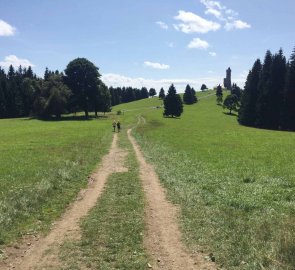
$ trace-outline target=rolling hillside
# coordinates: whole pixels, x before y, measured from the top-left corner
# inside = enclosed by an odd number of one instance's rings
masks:
[[[200,99],[197,104],[184,107],[184,114],[178,119],[162,118],[162,109],[155,109],[159,104],[159,100],[155,98],[133,103],[121,105],[113,109],[127,110],[124,116],[127,123],[135,119],[137,115],[142,115],[146,121],[142,121],[136,131],[136,137],[142,148],[147,159],[154,164],[163,184],[167,188],[170,199],[181,207],[181,218],[186,240],[193,249],[207,249],[214,253],[217,261],[227,269],[292,269],[294,265],[295,234],[292,228],[294,223],[295,189],[294,173],[295,169],[295,152],[291,150],[295,142],[295,134],[290,132],[271,131],[245,127],[238,124],[236,117],[227,115],[221,107],[216,105],[215,96],[207,96],[210,92],[198,93]],[[139,110],[127,111],[132,108]]]

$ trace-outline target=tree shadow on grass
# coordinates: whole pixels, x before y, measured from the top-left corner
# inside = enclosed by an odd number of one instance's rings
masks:
[[[227,112],[223,112],[223,114],[230,116],[236,116],[237,118],[238,114],[232,112],[232,113]]]
[[[47,118],[35,117],[26,118],[23,120],[38,120],[48,122],[54,122],[71,121],[83,121],[102,120],[107,120],[108,118],[108,116],[107,115],[103,115],[93,116],[92,115],[87,118],[83,115],[64,115],[58,118],[54,117],[45,117]]]
[[[173,119],[177,120],[181,119],[181,117],[177,117],[167,116],[163,116],[163,118],[168,119]]]

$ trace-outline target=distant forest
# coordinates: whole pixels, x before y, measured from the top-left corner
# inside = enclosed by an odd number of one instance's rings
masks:
[[[131,87],[107,87],[100,79],[100,74],[97,67],[91,62],[84,58],[78,58],[71,61],[67,66],[64,72],[52,71],[46,68],[43,78],[36,76],[31,67],[14,69],[12,65],[9,68],[7,73],[0,66],[0,118],[10,118],[31,116],[41,118],[46,118],[54,116],[60,118],[62,114],[84,111],[87,118],[92,111],[97,116],[98,112],[107,112],[111,111],[111,107],[119,104],[147,98],[157,95],[156,89],[152,88],[148,90],[145,86],[140,89]],[[194,89],[187,85],[184,96],[184,104],[192,104],[197,102]],[[165,99],[165,92],[162,87],[159,93],[159,99]]]
[[[295,47],[288,62],[287,61],[281,48],[277,53],[273,54],[268,50],[266,53],[263,64],[261,63],[260,58],[256,60],[252,68],[249,72],[242,95],[238,118],[239,123],[248,126],[270,129],[281,130],[295,130]]]
[[[75,113],[83,110],[88,118],[88,112],[93,112],[97,115],[98,112],[107,112],[111,110],[111,106],[132,101],[146,98],[156,95],[156,91],[152,88],[148,90],[145,86],[140,89],[129,87],[108,88],[100,79],[100,75],[97,68],[91,62],[84,58],[77,58],[69,63],[65,72],[53,71],[46,68],[43,79],[35,75],[31,67],[14,69],[12,65],[9,68],[7,73],[0,66],[0,118],[10,118],[32,116],[44,118],[54,116],[59,117],[65,113]]]

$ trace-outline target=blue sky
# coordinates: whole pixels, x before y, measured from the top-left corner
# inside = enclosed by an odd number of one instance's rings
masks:
[[[263,59],[267,48],[276,53],[281,46],[288,58],[295,44],[295,15],[295,0],[278,1],[274,0],[223,0],[219,1],[207,0],[105,0],[38,0],[22,1],[0,0],[0,66],[5,67],[11,63],[15,65],[32,65],[34,70],[39,76],[43,76],[46,65],[49,69],[63,71],[69,62],[78,57],[85,57],[97,65],[106,85],[139,87],[143,86],[159,88],[163,86],[166,90],[170,83],[175,83],[178,91],[182,93],[187,82],[198,90],[203,82],[210,87],[223,82],[226,68],[231,66],[233,81],[243,87],[247,73],[257,58]]]

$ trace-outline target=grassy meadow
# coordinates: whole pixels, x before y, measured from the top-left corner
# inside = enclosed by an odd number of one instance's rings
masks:
[[[0,244],[8,244],[24,234],[49,230],[51,224],[63,211],[68,204],[87,183],[87,177],[99,162],[101,157],[108,151],[112,137],[111,119],[120,119],[122,126],[120,137],[120,146],[130,151],[125,165],[130,169],[125,173],[113,174],[108,181],[105,191],[95,207],[81,223],[82,241],[64,243],[60,257],[66,264],[65,269],[77,269],[87,267],[106,269],[145,269],[148,258],[142,246],[142,237],[144,229],[144,195],[138,177],[138,166],[125,134],[128,127],[136,126],[133,132],[146,157],[155,167],[170,200],[181,207],[180,219],[184,240],[192,251],[212,252],[220,269],[241,270],[267,269],[276,270],[293,270],[295,266],[295,193],[295,133],[255,129],[238,125],[235,115],[230,116],[216,103],[213,91],[201,93],[197,93],[200,101],[196,104],[184,107],[184,114],[179,118],[162,118],[162,102],[157,97],[119,105],[113,108],[113,112],[109,117],[84,121],[72,118],[62,121],[44,121],[28,119],[14,119],[0,120],[0,165]],[[79,257],[82,265],[75,264],[72,259]],[[138,116],[143,116],[145,120],[138,123]],[[119,116],[114,114],[120,110],[124,113]]]
[[[156,98],[118,106],[113,110],[125,110],[124,119],[126,123],[136,122],[136,115],[142,115],[146,120],[146,124],[142,124],[137,127],[135,135],[142,148],[147,159],[154,164],[163,184],[167,188],[169,199],[181,207],[181,221],[185,240],[192,250],[213,252],[218,265],[225,269],[245,269],[249,270],[262,269],[295,269],[295,151],[293,151],[295,143],[295,133],[255,129],[241,126],[236,122],[236,116],[228,116],[221,106],[216,105],[215,96],[209,96],[213,91],[208,91],[203,93],[198,93],[199,101],[196,105],[184,106],[184,113],[180,119],[162,118],[162,109],[152,108],[162,103]]]
[[[34,233],[49,229],[51,224],[62,212],[66,206],[77,194],[79,190],[87,184],[87,177],[98,163],[100,159],[108,150],[112,136],[110,121],[103,118],[84,121],[71,118],[65,118],[61,121],[45,121],[23,118],[21,119],[6,119],[0,120],[0,132],[1,136],[0,151],[0,244],[6,244],[27,233]]]

